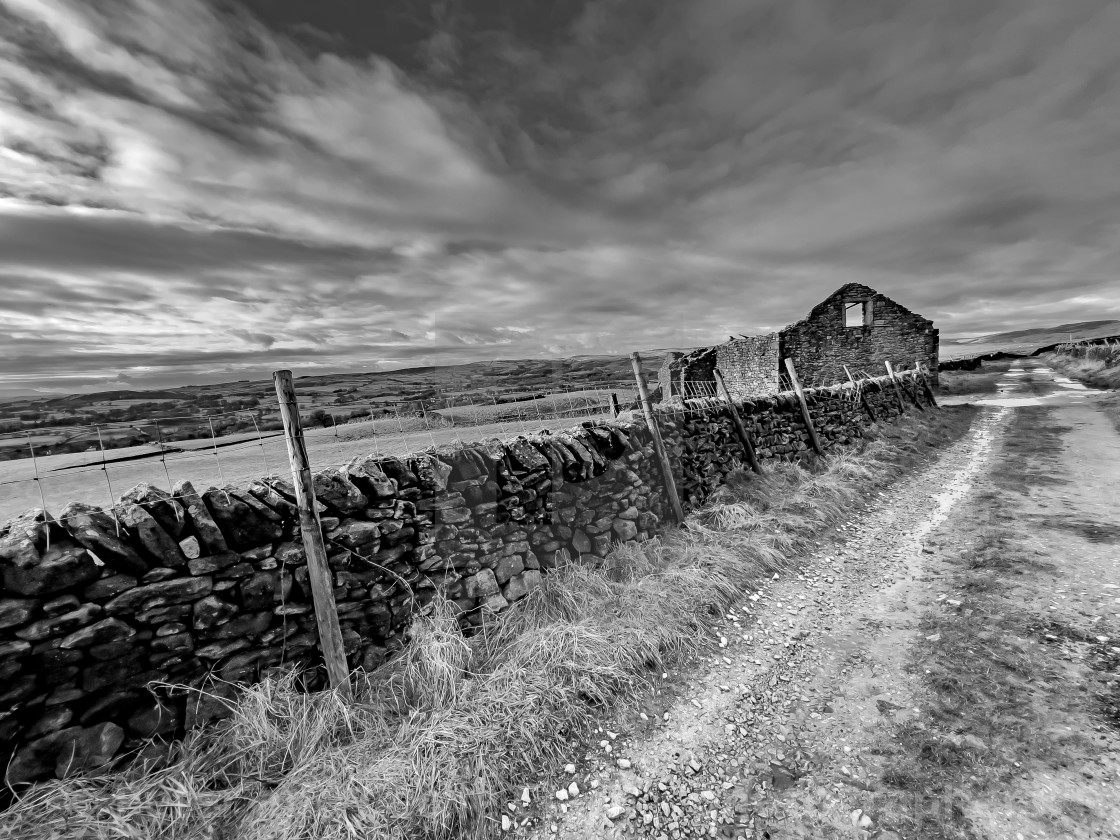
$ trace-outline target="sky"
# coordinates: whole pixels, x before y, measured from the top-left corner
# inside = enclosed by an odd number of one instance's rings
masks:
[[[142,388],[265,377],[279,366],[307,373],[705,345],[782,327],[846,282],[867,283],[935,322],[946,337],[1120,316],[1120,4],[1109,0],[353,0],[0,0],[0,395]]]

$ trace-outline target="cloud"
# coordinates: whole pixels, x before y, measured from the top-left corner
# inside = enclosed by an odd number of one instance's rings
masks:
[[[856,0],[496,0],[492,3],[247,0],[240,4],[0,0],[0,351],[17,362],[9,382],[125,371],[138,383],[222,366],[262,373],[272,364],[343,367],[569,353],[615,352],[674,343],[702,343],[789,323],[846,281],[868,282],[937,322],[944,334],[1021,327],[1040,319],[1080,320],[1120,315],[1111,267],[1119,255],[1120,113],[1120,6],[1101,0],[865,4]]]

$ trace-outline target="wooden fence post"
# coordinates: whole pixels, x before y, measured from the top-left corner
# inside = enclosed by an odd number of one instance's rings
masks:
[[[938,403],[926,376],[925,372],[920,360],[916,360],[915,365],[920,382],[930,403],[935,407],[940,408]]]
[[[792,359],[787,357],[784,362],[800,405],[802,415],[807,427],[812,445],[818,455],[825,455],[824,450],[817,435],[802,388],[796,373]]]
[[[901,375],[898,376],[900,388],[919,410],[923,412],[927,409],[920,403],[919,395],[919,384],[915,376],[914,381],[915,389],[913,393],[906,385]]]
[[[892,365],[890,361],[885,361],[885,366],[891,381],[897,400],[900,413],[901,414],[905,412],[905,408],[900,388],[895,375]]]
[[[869,416],[872,423],[877,422],[877,418],[864,390],[855,380],[847,366],[843,364],[843,367],[850,383],[858,389],[860,403]]]
[[[877,418],[875,413],[865,392],[861,388],[861,392],[860,396],[861,402],[869,417],[873,423],[877,422]]]
[[[610,397],[612,416],[613,418],[617,418],[621,411],[617,395],[611,390]]]
[[[306,555],[308,571],[321,647],[330,685],[345,699],[351,699],[351,687],[326,551],[316,503],[311,471],[305,443],[291,371],[281,370],[272,373],[283,423],[299,514],[301,534]]]
[[[672,472],[671,464],[668,458],[653,409],[645,376],[642,370],[640,355],[634,351],[630,357],[645,417],[650,430],[662,473],[666,490],[673,513],[679,525],[684,522],[685,516]]]
[[[752,442],[731,396],[721,372],[717,367],[713,372],[717,382],[721,389],[727,402],[730,414],[735,428],[747,457],[748,462],[753,472],[760,475],[763,473]]]

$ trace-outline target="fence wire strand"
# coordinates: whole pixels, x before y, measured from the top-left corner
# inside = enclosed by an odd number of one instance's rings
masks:
[[[263,408],[101,423],[44,426],[12,433],[25,440],[30,463],[23,467],[19,459],[0,462],[0,523],[36,506],[46,511],[74,500],[94,505],[108,493],[108,512],[118,503],[117,487],[125,491],[141,483],[165,484],[169,497],[182,503],[188,499],[175,493],[176,479],[189,479],[198,493],[248,486],[249,481],[287,471],[272,464],[287,465],[287,448],[271,409]],[[583,423],[633,420],[638,392],[634,381],[560,381],[536,388],[522,385],[473,387],[460,392],[438,390],[421,399],[404,398],[394,405],[371,401],[338,402],[319,409],[313,397],[305,398],[301,410],[305,435],[315,469],[342,465],[356,457],[400,458],[423,450],[564,431]],[[658,409],[688,415],[717,399],[713,382],[688,382],[686,398],[676,405],[669,400]],[[81,451],[91,437],[97,444]]]

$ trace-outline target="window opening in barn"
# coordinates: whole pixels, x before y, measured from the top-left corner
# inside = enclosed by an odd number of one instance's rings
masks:
[[[868,326],[872,324],[872,301],[857,301],[845,304],[845,326],[849,328]]]

